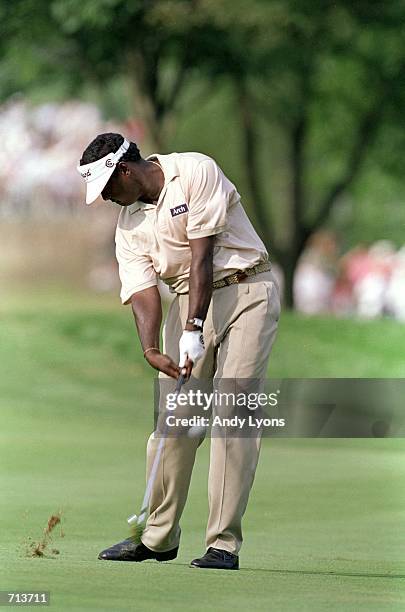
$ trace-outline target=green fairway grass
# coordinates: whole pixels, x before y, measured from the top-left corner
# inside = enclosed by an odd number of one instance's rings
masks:
[[[264,440],[258,471],[244,523],[245,542],[241,552],[239,572],[206,571],[188,568],[189,561],[204,552],[204,532],[207,516],[208,441],[199,449],[188,502],[182,521],[182,538],[178,559],[169,563],[110,563],[96,560],[99,551],[127,536],[126,517],[138,510],[144,493],[145,449],[147,436],[153,428],[153,372],[142,358],[130,310],[119,306],[117,299],[63,291],[31,292],[4,297],[0,306],[1,526],[0,590],[51,591],[51,609],[58,610],[252,610],[333,610],[366,611],[405,610],[405,439],[282,439]],[[363,322],[301,317],[284,313],[269,372],[274,377],[405,377],[403,354],[405,327],[391,321]],[[50,515],[62,509],[64,537],[55,536],[53,544],[61,553],[53,558],[30,558],[24,553],[28,537],[39,539]]]

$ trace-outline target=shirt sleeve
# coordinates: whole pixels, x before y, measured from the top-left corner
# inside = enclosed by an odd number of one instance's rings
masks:
[[[116,257],[118,262],[121,287],[120,297],[123,305],[129,304],[131,296],[135,293],[158,284],[157,274],[153,266],[152,260],[149,256],[135,252],[129,243],[126,233],[118,228],[115,235],[116,251]]]
[[[189,209],[187,227],[187,237],[191,239],[204,237],[217,234],[226,229],[226,217],[229,194],[225,181],[225,177],[214,160],[208,159],[199,163],[190,182],[189,201],[188,205]]]

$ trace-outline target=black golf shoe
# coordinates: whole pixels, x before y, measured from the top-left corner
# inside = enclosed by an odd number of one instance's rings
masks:
[[[202,558],[195,559],[191,562],[190,567],[209,569],[214,569],[239,570],[239,557],[227,551],[210,547]]]
[[[172,560],[176,558],[178,553],[178,547],[166,552],[157,552],[148,548],[142,543],[135,544],[131,539],[126,539],[101,552],[97,557],[102,560],[119,561],[124,561],[141,562],[145,560],[152,559],[159,561],[159,562]]]

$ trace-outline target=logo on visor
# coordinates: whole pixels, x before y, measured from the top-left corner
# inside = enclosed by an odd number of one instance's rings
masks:
[[[185,203],[183,204],[182,204],[170,209],[171,215],[172,217],[176,217],[177,216],[185,213],[189,211],[187,204]]]
[[[107,159],[105,163],[106,166],[110,168],[114,166],[114,162],[110,159]]]
[[[82,173],[80,173],[82,177],[82,178],[86,179],[86,178],[91,176],[91,172],[89,168],[86,172]]]

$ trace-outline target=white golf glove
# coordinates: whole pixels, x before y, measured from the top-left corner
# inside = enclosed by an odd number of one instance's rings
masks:
[[[205,349],[203,334],[200,330],[192,331],[184,330],[179,342],[179,348],[180,354],[179,367],[184,367],[187,358],[191,359],[195,365],[197,359],[201,358],[204,353]]]

